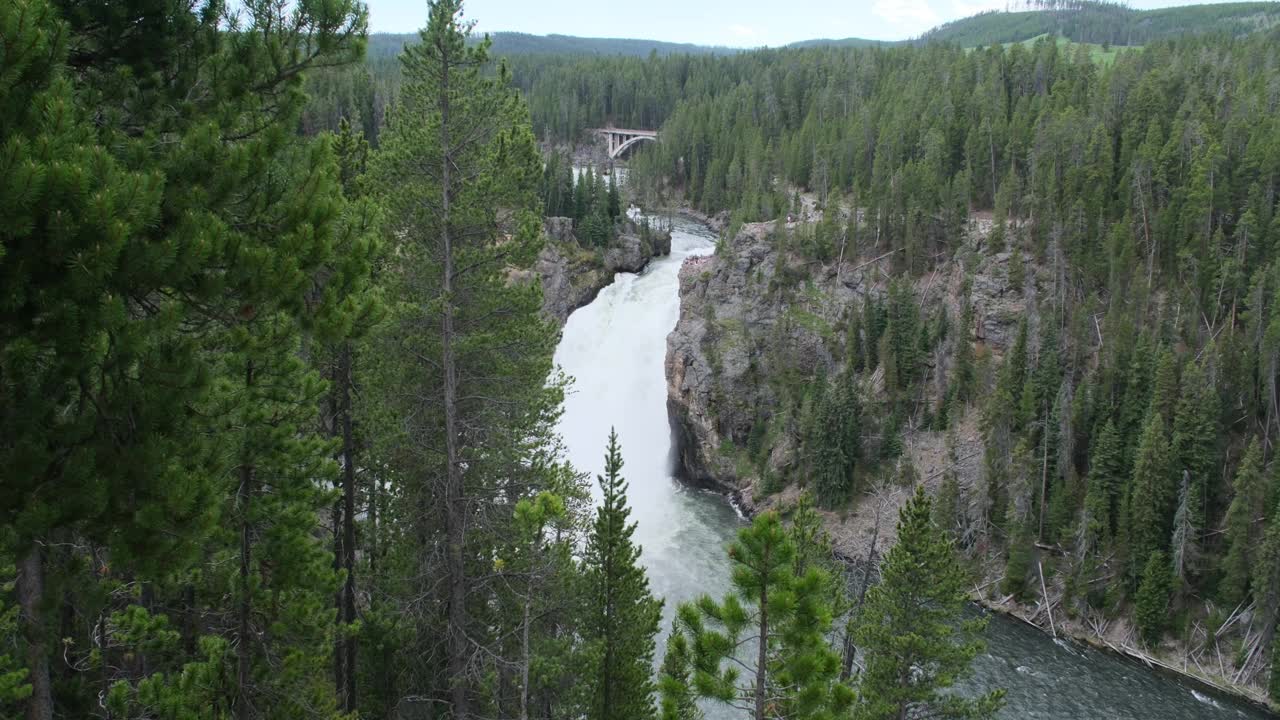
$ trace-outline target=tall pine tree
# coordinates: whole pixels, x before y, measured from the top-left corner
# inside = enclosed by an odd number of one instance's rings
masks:
[[[402,55],[404,89],[369,166],[369,194],[382,206],[388,259],[383,281],[397,301],[371,341],[365,396],[390,472],[403,481],[407,542],[396,551],[440,562],[410,574],[415,601],[407,612],[413,638],[400,647],[410,693],[447,698],[454,719],[463,720],[478,712],[502,714],[501,686],[481,684],[473,665],[489,666],[499,657],[508,619],[492,617],[496,584],[482,581],[494,573],[493,557],[513,535],[510,504],[555,487],[554,424],[562,398],[562,386],[550,382],[555,333],[540,315],[541,295],[538,286],[510,282],[510,269],[531,267],[541,248],[538,184],[542,169],[526,108],[503,67],[491,72],[487,42],[468,42],[473,24],[463,18],[460,0],[429,2],[428,25]]]
[[[950,539],[933,523],[931,501],[921,485],[899,514],[896,545],[887,554],[881,570],[881,582],[869,591],[858,631],[859,643],[865,654],[865,664],[853,717],[870,720],[925,716],[982,718],[992,716],[1003,704],[1004,691],[996,690],[973,699],[946,692],[951,685],[969,672],[970,663],[984,646],[979,636],[986,621],[966,618],[968,580]]]
[[[611,430],[605,457],[605,474],[597,478],[603,495],[587,543],[583,558],[585,591],[582,598],[586,615],[581,631],[589,647],[591,670],[585,674],[592,686],[588,717],[606,720],[613,718],[639,719],[653,717],[654,711],[653,653],[661,616],[662,602],[651,595],[644,568],[639,565],[641,548],[632,541],[636,525],[629,521],[630,511],[626,501],[627,485],[621,474],[623,462],[616,432]]]

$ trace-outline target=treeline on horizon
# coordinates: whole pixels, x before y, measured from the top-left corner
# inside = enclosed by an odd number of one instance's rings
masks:
[[[246,0],[232,9],[222,3],[15,0],[0,7],[0,407],[0,715],[27,718],[285,719],[312,718],[698,718],[705,703],[719,703],[752,718],[892,718],[915,712],[986,718],[1002,704],[1002,693],[952,694],[981,647],[982,622],[966,613],[967,574],[922,492],[908,501],[878,586],[854,598],[809,502],[756,518],[726,551],[733,592],[674,607],[667,650],[654,673],[663,602],[652,595],[632,537],[619,437],[603,438],[599,504],[592,502],[589,477],[567,463],[555,429],[569,380],[553,370],[556,327],[541,314],[541,286],[519,280],[539,257],[547,208],[581,219],[580,229],[610,223],[621,213],[619,194],[594,176],[574,184],[568,164],[546,166],[535,142],[527,105],[506,74],[491,72],[485,43],[469,43],[459,0],[433,1],[424,42],[405,51],[398,101],[380,122],[376,149],[345,117],[333,132],[302,134],[306,75],[359,62],[365,43],[366,9],[349,0]]]
[[[1241,37],[1272,28],[1280,21],[1280,2],[1252,2],[1196,5],[1141,11],[1116,3],[1085,0],[1048,0],[1029,3],[1025,12],[986,12],[939,26],[914,41],[880,43],[856,38],[802,41],[785,48],[746,51],[639,40],[495,33],[491,56],[505,60],[530,104],[536,133],[543,142],[572,144],[582,139],[583,130],[611,123],[624,127],[658,128],[681,100],[716,91],[705,82],[723,71],[735,72],[725,56],[783,53],[798,49],[839,49],[946,43],[968,48],[1023,42],[1045,35],[1064,38],[1074,43],[1120,46],[1139,46],[1195,34]],[[302,120],[303,131],[335,130],[343,116],[364,129],[367,138],[374,143],[386,109],[398,93],[400,68],[395,58],[406,42],[417,42],[416,34],[371,34],[366,62],[333,71],[312,73],[307,82],[312,100]],[[750,74],[734,73],[731,83],[750,81]],[[712,84],[723,88],[726,79],[718,78]]]

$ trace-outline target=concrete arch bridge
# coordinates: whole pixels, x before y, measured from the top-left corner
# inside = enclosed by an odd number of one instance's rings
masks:
[[[596,133],[605,137],[609,159],[616,159],[640,142],[656,140],[658,134],[657,130],[647,130],[608,127],[595,130]]]

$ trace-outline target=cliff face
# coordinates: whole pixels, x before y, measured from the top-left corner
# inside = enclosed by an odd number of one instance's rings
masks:
[[[799,490],[787,487],[769,497],[760,492],[761,468],[742,462],[742,452],[764,423],[772,422],[766,471],[783,477],[798,460],[793,418],[776,418],[784,403],[774,379],[785,378],[793,385],[804,385],[811,378],[838,373],[846,362],[850,308],[858,308],[866,297],[882,298],[888,285],[888,260],[856,259],[822,265],[779,247],[772,223],[745,225],[712,256],[687,260],[680,272],[681,308],[678,323],[668,339],[666,370],[669,415],[677,445],[678,468],[686,481],[734,494],[748,512],[793,499]],[[1011,344],[1032,292],[1008,287],[1007,275],[1008,254],[969,253],[974,326],[953,333],[997,355]],[[858,504],[847,513],[825,513],[838,550],[852,558],[865,554],[877,513],[894,512],[907,495],[886,488],[876,502]],[[966,267],[959,261],[915,281],[916,296],[930,309],[944,303],[953,322],[961,316],[961,296]],[[942,433],[908,428],[903,432],[904,452],[926,483],[934,486],[949,458]],[[957,425],[955,459],[963,482],[971,486],[977,481],[981,444],[975,412],[971,412]],[[932,377],[946,372],[947,348],[937,348],[927,360]],[[973,225],[969,247],[978,250],[985,229]],[[878,530],[882,548],[894,517],[891,513]],[[872,389],[880,387],[878,373],[870,378]]]
[[[670,254],[670,232],[647,234],[628,220],[622,225],[615,239],[604,249],[582,247],[574,235],[571,218],[549,217],[543,222],[547,240],[534,268],[543,288],[543,312],[562,326],[573,311],[591,302],[602,289],[612,282],[616,272],[641,272],[653,257]]]
[[[679,441],[680,465],[687,480],[707,486],[738,490],[741,479],[725,447],[745,445],[761,411],[768,412],[779,400],[767,378],[785,373],[811,374],[835,366],[841,339],[835,336],[852,301],[861,294],[877,291],[866,284],[862,272],[851,272],[848,264],[812,271],[813,284],[798,298],[780,288],[785,276],[804,270],[802,259],[778,253],[771,236],[772,224],[746,224],[715,256],[687,260],[680,272],[681,307],[679,321],[669,337],[666,366],[669,412]]]

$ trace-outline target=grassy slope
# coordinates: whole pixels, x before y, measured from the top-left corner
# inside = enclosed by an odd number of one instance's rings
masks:
[[[1056,40],[1059,46],[1071,52],[1080,47],[1086,48],[1093,62],[1103,66],[1110,66],[1122,52],[1129,50],[1141,50],[1143,46],[1139,45],[1125,46],[1110,46],[1094,43],[1078,43],[1060,36]],[[1017,43],[1030,50],[1037,42],[1049,38],[1048,34],[1044,34],[1015,43],[1002,43],[1006,48]],[[975,49],[970,46],[969,50]]]

